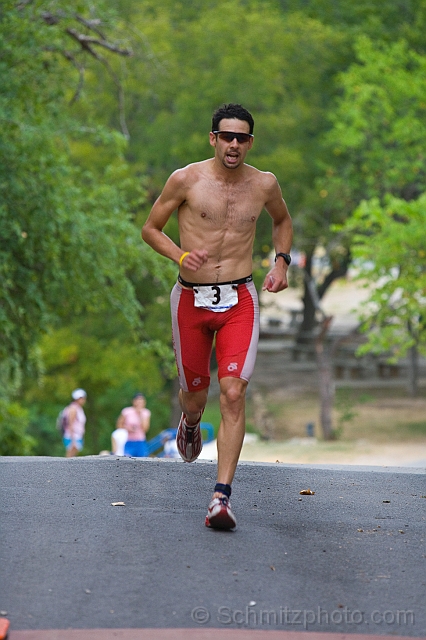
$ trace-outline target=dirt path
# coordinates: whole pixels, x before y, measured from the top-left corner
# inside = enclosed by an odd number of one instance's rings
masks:
[[[318,441],[314,438],[295,438],[282,442],[265,442],[251,434],[247,434],[240,457],[240,461],[266,462],[273,463],[278,462],[292,464],[338,464],[380,466],[405,466],[426,469],[426,440],[414,443],[379,444],[361,440],[352,443],[344,442],[328,442]],[[200,459],[217,460],[216,440],[204,446]]]
[[[426,442],[387,444],[374,444],[363,440],[353,443],[326,443],[307,438],[302,438],[281,442],[245,442],[240,460],[264,462],[277,462],[307,464],[345,464],[383,466],[408,466],[426,469]]]

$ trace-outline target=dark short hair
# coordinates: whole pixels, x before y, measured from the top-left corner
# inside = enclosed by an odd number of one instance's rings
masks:
[[[133,400],[139,397],[143,398],[144,400],[145,398],[145,396],[140,392],[138,392],[134,394],[133,399]]]
[[[250,126],[249,133],[253,134],[254,126],[254,120],[250,112],[239,104],[229,103],[230,104],[225,104],[220,107],[213,113],[212,120],[212,131],[218,130],[220,121],[223,119],[236,119],[246,121]]]

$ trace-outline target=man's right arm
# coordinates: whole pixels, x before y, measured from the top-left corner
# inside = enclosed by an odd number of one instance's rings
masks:
[[[196,271],[204,264],[207,259],[207,252],[198,250],[191,247],[178,247],[167,235],[163,233],[163,229],[172,214],[186,199],[188,176],[188,168],[175,171],[168,179],[161,194],[154,204],[148,217],[142,229],[142,239],[154,249],[158,253],[168,258],[181,265],[180,261],[184,254],[185,267],[191,271]]]
[[[179,264],[179,260],[183,252],[167,235],[163,233],[163,229],[169,219],[173,213],[185,199],[184,175],[182,177],[182,170],[178,170],[171,175],[167,181],[162,192],[155,202],[147,219],[142,229],[142,239],[154,249],[158,253],[174,261]]]

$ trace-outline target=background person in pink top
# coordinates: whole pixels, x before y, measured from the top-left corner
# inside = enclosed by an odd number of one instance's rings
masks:
[[[146,433],[149,429],[150,425],[151,412],[146,407],[146,399],[142,393],[138,393],[133,397],[132,406],[123,409],[117,421],[117,429],[123,428],[127,430],[128,436],[124,451],[124,455],[135,457],[147,457]]]

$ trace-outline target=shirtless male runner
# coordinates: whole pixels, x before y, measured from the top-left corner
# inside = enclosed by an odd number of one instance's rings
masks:
[[[226,104],[213,113],[210,144],[215,150],[214,157],[177,170],[169,177],[142,230],[142,238],[158,253],[174,261],[180,268],[178,280],[171,293],[171,305],[173,340],[180,385],[179,399],[182,411],[176,439],[179,452],[184,461],[192,462],[200,455],[202,447],[200,423],[207,400],[210,377],[210,359],[214,337],[220,387],[221,421],[217,438],[218,459],[217,481],[205,521],[206,526],[218,529],[234,529],[237,523],[230,505],[231,486],[239,458],[245,432],[245,401],[246,389],[254,368],[259,334],[259,309],[256,291],[252,279],[252,251],[257,221],[264,207],[272,219],[272,238],[276,254],[275,263],[265,278],[263,289],[275,293],[286,288],[292,238],[292,222],[276,178],[272,173],[260,171],[245,163],[245,157],[252,146],[254,121],[250,113],[239,104]],[[176,208],[178,212],[180,248],[163,232],[163,228]]]

